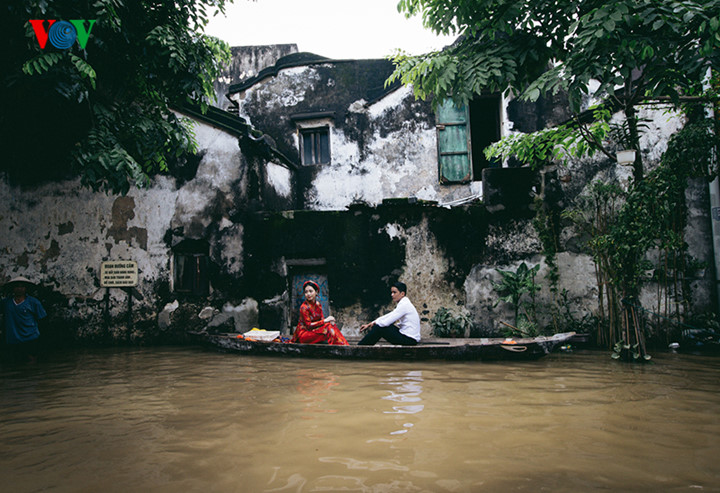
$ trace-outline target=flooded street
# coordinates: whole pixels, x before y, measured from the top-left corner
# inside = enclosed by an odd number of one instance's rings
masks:
[[[654,364],[641,366],[616,362],[605,352],[558,353],[533,363],[401,363],[295,360],[238,356],[193,348],[128,348],[84,350],[53,355],[35,365],[0,368],[0,473],[5,491],[100,492],[154,491],[167,492],[278,492],[345,491],[369,492],[646,491],[720,491],[720,357],[671,354],[654,355]]]

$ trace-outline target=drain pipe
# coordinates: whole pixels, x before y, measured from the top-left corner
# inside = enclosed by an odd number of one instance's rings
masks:
[[[714,266],[714,287],[716,291],[717,302],[716,305],[716,312],[720,312],[720,179],[716,177],[713,181],[709,183],[709,189],[711,220],[711,228],[713,248]],[[711,88],[710,81],[711,73],[709,68],[703,84],[703,89],[706,91]],[[714,115],[713,106],[708,103],[705,108],[706,117],[713,119]],[[717,158],[713,148],[711,159],[714,162]]]
[[[714,268],[714,287],[716,291],[716,310],[720,310],[720,180],[716,177],[709,185],[710,204],[711,212],[711,230],[713,246]]]

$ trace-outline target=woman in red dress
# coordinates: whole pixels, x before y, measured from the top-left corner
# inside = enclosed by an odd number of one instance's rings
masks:
[[[290,342],[311,344],[324,342],[333,345],[348,345],[347,341],[335,323],[335,318],[331,316],[323,319],[323,313],[321,305],[317,299],[319,291],[319,285],[315,282],[310,280],[303,283],[303,288],[305,299],[300,308],[299,321],[293,336]]]

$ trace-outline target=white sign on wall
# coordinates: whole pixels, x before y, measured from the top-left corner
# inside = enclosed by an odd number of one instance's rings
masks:
[[[100,276],[100,283],[101,287],[133,287],[138,285],[138,269],[137,262],[133,261],[107,261],[101,263]]]

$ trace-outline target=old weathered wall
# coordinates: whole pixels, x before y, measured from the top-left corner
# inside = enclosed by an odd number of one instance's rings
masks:
[[[248,201],[248,165],[239,148],[237,136],[204,123],[196,123],[195,131],[199,146],[197,169],[193,175],[177,179],[159,176],[148,189],[134,189],[126,196],[112,196],[86,190],[76,181],[62,181],[35,187],[18,188],[0,179],[0,199],[3,205],[0,215],[0,226],[5,232],[0,258],[0,279],[4,281],[21,274],[38,283],[37,293],[46,304],[50,315],[49,337],[62,330],[61,336],[100,341],[137,341],[163,339],[155,319],[165,304],[179,299],[170,291],[172,248],[184,240],[205,240],[212,246],[209,251],[215,283],[231,285],[231,280],[243,275],[244,228],[240,221]],[[138,262],[139,284],[132,292],[132,324],[128,322],[129,290],[113,288],[108,290],[100,287],[99,272],[101,262],[110,260],[132,260]],[[290,176],[272,170],[274,183],[265,186],[275,189],[278,196],[288,195]]]
[[[558,299],[550,292],[542,244],[532,224],[534,196],[541,195],[549,205],[563,209],[572,206],[594,180],[626,184],[631,171],[601,156],[547,169],[543,177],[523,168],[485,169],[483,183],[441,186],[438,182],[435,118],[430,103],[416,100],[408,88],[383,86],[393,66],[387,60],[337,61],[319,59],[316,55],[296,53],[261,71],[256,78],[235,88],[233,96],[242,120],[217,124],[226,114],[204,115],[189,113],[197,122],[198,155],[170,170],[172,177],[157,177],[150,188],[119,197],[93,193],[67,181],[22,189],[0,179],[0,227],[8,232],[0,252],[0,281],[22,274],[40,283],[38,293],[67,337],[101,341],[176,341],[192,328],[242,332],[253,327],[292,331],[291,276],[315,272],[328,278],[331,310],[347,335],[356,335],[359,326],[391,308],[387,285],[398,278],[409,286],[408,295],[421,313],[423,335],[431,334],[430,320],[440,307],[471,315],[474,335],[498,334],[512,318],[512,308],[498,299],[491,282],[500,280],[499,270],[514,270],[522,263],[542,266],[535,281],[543,287],[536,298],[541,324],[551,324]],[[565,220],[558,233],[558,292],[565,292],[564,307],[578,320],[597,309],[598,290],[583,233]],[[173,291],[173,251],[191,246],[207,248],[210,291],[206,296]],[[689,221],[686,233],[692,255],[702,261],[712,258],[706,190],[700,182],[688,189]],[[562,120],[561,100],[532,105],[510,102],[503,129],[531,131]],[[649,168],[657,164],[670,135],[683,125],[679,117],[658,110],[641,113],[647,120],[643,157]],[[331,163],[311,166],[300,166],[298,125],[330,125]],[[97,270],[104,260],[136,260],[140,268],[140,285],[133,291],[100,289]],[[712,307],[712,282],[708,277],[692,279],[696,311]],[[456,206],[451,202],[483,193],[485,201]],[[642,293],[647,304],[654,304],[652,285]],[[126,316],[131,303],[133,317]]]
[[[231,59],[214,85],[216,97],[215,106],[224,109],[230,107],[230,102],[227,98],[228,88],[232,85],[255,76],[263,69],[274,64],[279,59],[287,55],[298,52],[297,44],[277,44],[275,45],[240,46],[231,48]]]
[[[447,202],[480,193],[480,182],[465,185],[443,186],[439,185],[434,114],[429,103],[415,99],[410,89],[405,87],[384,89],[384,82],[391,72],[392,64],[384,60],[363,60],[359,61],[332,61],[283,66],[231,96],[239,104],[239,114],[255,127],[273,138],[282,152],[298,160],[300,145],[294,115],[325,114],[315,123],[330,123],[331,163],[324,165],[303,166],[299,171],[302,199],[298,207],[314,210],[342,210],[354,201],[377,205],[387,198],[416,197],[420,199]]]
[[[117,326],[117,332],[111,336],[100,331],[106,305],[103,301],[105,294],[99,283],[100,263],[105,260],[135,260],[138,264],[140,284],[137,290],[141,300],[135,304],[139,314],[152,309],[153,292],[157,282],[167,275],[168,254],[163,236],[173,212],[166,204],[175,202],[176,193],[170,180],[160,180],[151,190],[137,191],[126,197],[115,197],[90,192],[81,188],[77,182],[60,182],[31,189],[19,190],[1,181],[0,197],[9,207],[3,211],[0,227],[7,232],[0,258],[1,277],[6,281],[17,275],[24,275],[39,284],[38,296],[46,303],[51,320],[63,320],[62,326],[73,325],[78,337],[132,339],[140,335],[129,332],[130,328]],[[110,317],[118,318],[127,305],[127,292],[119,289],[110,289],[108,304]],[[57,330],[56,324],[48,324],[49,331]]]

